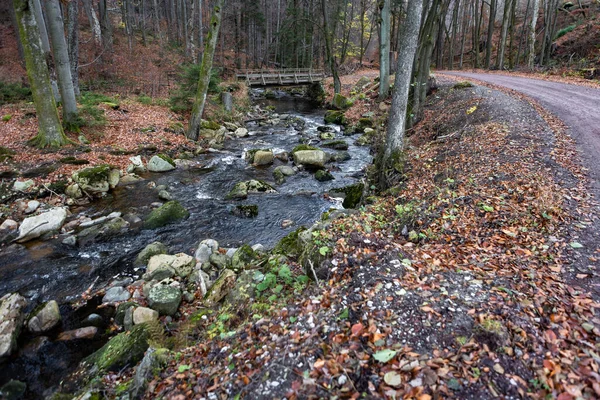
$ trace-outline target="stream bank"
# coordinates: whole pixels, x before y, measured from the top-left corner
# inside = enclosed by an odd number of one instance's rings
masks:
[[[198,242],[209,238],[221,243],[215,248],[232,257],[242,244],[249,243],[258,254],[301,226],[310,226],[323,212],[333,208],[342,208],[343,191],[335,190],[354,184],[359,180],[371,158],[368,147],[354,143],[358,136],[346,136],[339,126],[322,123],[324,111],[316,109],[301,97],[279,92],[270,100],[257,93],[255,115],[261,115],[244,127],[233,127],[223,135],[224,143],[213,142],[211,147],[176,162],[177,169],[166,173],[136,171],[141,179],[123,180],[100,199],[91,203],[73,201],[65,221],[69,228],[57,237],[9,245],[0,263],[2,274],[1,293],[20,291],[29,305],[22,310],[27,313],[35,304],[57,299],[62,303],[89,297],[91,284],[101,288],[103,282],[111,281],[106,294],[119,292],[111,302],[96,298],[91,302],[107,312],[86,308],[88,315],[71,319],[66,307],[61,307],[62,322],[45,334],[46,341],[25,334],[20,336],[19,347],[23,348],[33,341],[37,343],[37,356],[27,361],[22,351],[1,367],[5,376],[27,381],[29,393],[39,396],[53,388],[57,377],[72,370],[82,356],[90,353],[104,343],[107,337],[103,332],[114,315],[106,305],[132,298],[141,304],[147,305],[133,283],[141,277],[145,265],[134,262],[140,251],[152,242],[161,242],[169,254],[197,254]],[[155,229],[143,229],[150,215],[174,201],[187,210],[183,219]],[[238,182],[263,182],[274,190],[269,193],[248,194],[236,199],[229,198],[230,192]],[[314,152],[323,152],[323,164],[313,164],[305,159],[300,163],[293,151],[300,143],[307,143],[298,152],[307,156]],[[56,338],[65,331],[73,335],[67,347],[79,350],[67,355]],[[183,293],[188,303],[207,295],[201,284],[198,292],[191,290]],[[90,321],[82,322],[91,314],[101,314],[94,332],[80,330],[93,325]],[[66,368],[52,368],[55,356],[62,352],[66,357],[56,357]],[[270,160],[258,163],[259,155],[261,149]],[[212,283],[220,276],[216,270],[209,278]],[[113,231],[114,221],[120,222]],[[315,148],[322,145],[323,151]]]

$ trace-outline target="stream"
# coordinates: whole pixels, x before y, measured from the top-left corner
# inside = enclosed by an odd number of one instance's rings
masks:
[[[273,165],[261,167],[250,166],[244,155],[247,150],[270,148],[276,153],[289,152],[303,140],[319,147],[318,127],[323,125],[324,110],[314,108],[307,99],[277,91],[277,99],[265,100],[256,90],[254,103],[263,108],[271,106],[278,115],[286,114],[304,120],[304,128],[299,130],[282,120],[279,124],[260,126],[257,122],[246,124],[251,136],[225,140],[223,149],[196,156],[193,160],[201,167],[162,173],[145,173],[142,181],[115,188],[107,197],[83,207],[72,207],[70,219],[83,215],[98,217],[116,211],[136,214],[143,218],[150,212],[152,203],[159,201],[156,189],[148,187],[149,182],[167,186],[170,194],[190,211],[190,216],[186,220],[154,230],[130,229],[126,234],[105,242],[93,242],[78,248],[62,244],[62,237],[46,241],[37,241],[7,247],[0,258],[0,297],[9,292],[19,292],[33,304],[41,301],[56,300],[62,305],[63,329],[74,329],[87,314],[95,312],[97,304],[88,304],[87,309],[73,311],[67,303],[79,299],[82,293],[95,282],[94,291],[111,280],[127,276],[135,279],[143,272],[133,269],[133,262],[139,251],[151,242],[160,241],[168,246],[170,255],[181,252],[193,255],[199,241],[209,238],[217,240],[221,247],[237,247],[244,243],[271,248],[285,235],[303,225],[310,226],[327,210],[341,207],[341,200],[325,195],[329,191],[356,183],[371,160],[368,147],[354,146],[356,136],[344,136],[339,126],[331,125],[335,132],[335,140],[345,140],[349,145],[350,160],[326,164],[335,179],[327,182],[317,182],[312,171],[302,170],[279,185],[274,183],[273,170],[280,165],[293,165],[276,159]],[[53,386],[86,355],[103,344],[67,345],[72,342],[38,343],[35,338],[21,335],[19,347],[25,346],[14,359],[0,368],[0,386],[10,378],[27,381],[29,393],[40,395]],[[251,179],[264,180],[276,188],[277,194],[250,194],[246,200],[225,200],[226,195],[236,183]],[[241,204],[258,205],[258,215],[251,219],[235,215],[231,210]],[[337,150],[322,149],[331,154]],[[50,342],[56,334],[50,333]],[[44,351],[34,351],[44,346]]]

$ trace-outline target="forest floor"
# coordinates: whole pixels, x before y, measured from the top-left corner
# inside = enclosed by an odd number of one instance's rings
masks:
[[[357,397],[486,399],[491,398],[595,398],[600,397],[598,339],[600,332],[599,303],[594,300],[600,293],[597,267],[600,254],[598,243],[586,252],[585,262],[576,261],[584,246],[577,236],[598,218],[594,213],[585,170],[580,163],[573,140],[555,123],[545,121],[531,104],[502,92],[478,86],[458,87],[441,77],[439,90],[429,97],[422,121],[409,133],[405,177],[394,193],[377,199],[355,214],[338,219],[315,236],[326,246],[331,257],[331,276],[300,291],[287,287],[266,301],[269,292],[229,314],[209,313],[188,323],[194,326],[194,344],[180,351],[149,385],[145,398],[288,398]],[[115,388],[127,375],[106,375],[105,382]],[[215,335],[215,327],[228,334]]]

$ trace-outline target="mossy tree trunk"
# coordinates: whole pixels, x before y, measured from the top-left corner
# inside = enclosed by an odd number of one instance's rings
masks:
[[[74,91],[76,96],[79,96],[80,92],[79,88],[78,71],[79,66],[78,62],[79,56],[79,26],[78,21],[79,9],[77,0],[71,0],[68,5],[67,9],[68,17],[67,31],[68,39],[68,51]]]
[[[395,165],[399,160],[400,155],[404,148],[404,141],[409,94],[411,86],[413,65],[418,46],[423,4],[423,0],[409,0],[407,7],[407,13],[398,40],[398,52],[403,55],[398,58],[397,68],[392,98],[392,102],[389,114],[385,146],[380,163],[379,180],[380,188],[387,188],[389,183],[388,174],[393,172]]]
[[[198,139],[201,122],[206,100],[210,79],[214,55],[220,27],[225,0],[217,0],[216,4],[214,7],[210,22],[209,30],[203,54],[199,76],[198,87],[196,97],[194,102],[188,130],[186,135],[189,139],[196,140]]]
[[[58,0],[46,0],[46,6],[48,17],[48,27],[56,68],[63,112],[63,123],[65,127],[76,127],[78,113],[77,109],[77,105],[71,72],[71,67],[68,54],[67,46],[64,34],[64,27],[62,15]]]
[[[68,143],[68,140],[64,133],[61,125],[52,91],[48,69],[41,43],[40,34],[34,12],[32,0],[13,0],[14,7],[19,28],[19,33],[24,52],[27,72],[31,88],[38,121],[39,133],[31,142],[40,147],[58,147]]]

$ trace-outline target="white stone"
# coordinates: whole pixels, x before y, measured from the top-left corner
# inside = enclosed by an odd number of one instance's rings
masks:
[[[162,254],[153,256],[149,259],[147,267],[147,273],[150,274],[158,269],[162,267],[170,267],[179,277],[186,277],[190,275],[196,264],[196,259],[184,253],[179,253],[175,255],[170,255]]]
[[[248,130],[245,128],[237,128],[234,133],[236,137],[241,138],[248,136]]]
[[[46,303],[43,308],[39,310],[36,314],[30,317],[27,325],[30,332],[36,333],[40,333],[48,331],[55,327],[60,321],[61,317],[59,307],[57,302],[53,300]]]
[[[25,317],[23,311],[26,305],[26,299],[15,292],[11,294],[7,294],[0,299],[0,360],[1,360],[10,355],[16,349],[17,343],[17,339],[19,334]]]
[[[133,321],[134,325],[139,325],[137,324],[145,323],[157,320],[159,316],[158,311],[153,310],[149,308],[143,307],[137,307],[133,312]]]
[[[32,200],[27,203],[27,206],[24,212],[26,214],[30,214],[34,212],[39,208],[40,204],[40,202],[35,200]]]
[[[167,161],[160,157],[156,155],[152,157],[148,163],[147,167],[149,171],[154,172],[164,172],[172,170],[174,170],[176,167]]]
[[[15,181],[13,186],[13,190],[18,191],[25,191],[32,187],[34,185],[34,181],[30,179],[31,180],[21,181]]]
[[[67,212],[65,208],[57,207],[36,216],[27,218],[24,220],[19,229],[19,235],[16,241],[20,243],[39,237],[45,234],[59,230],[63,224],[67,216]]]
[[[16,230],[18,227],[18,223],[15,221],[11,219],[6,219],[0,226],[0,230]]]

